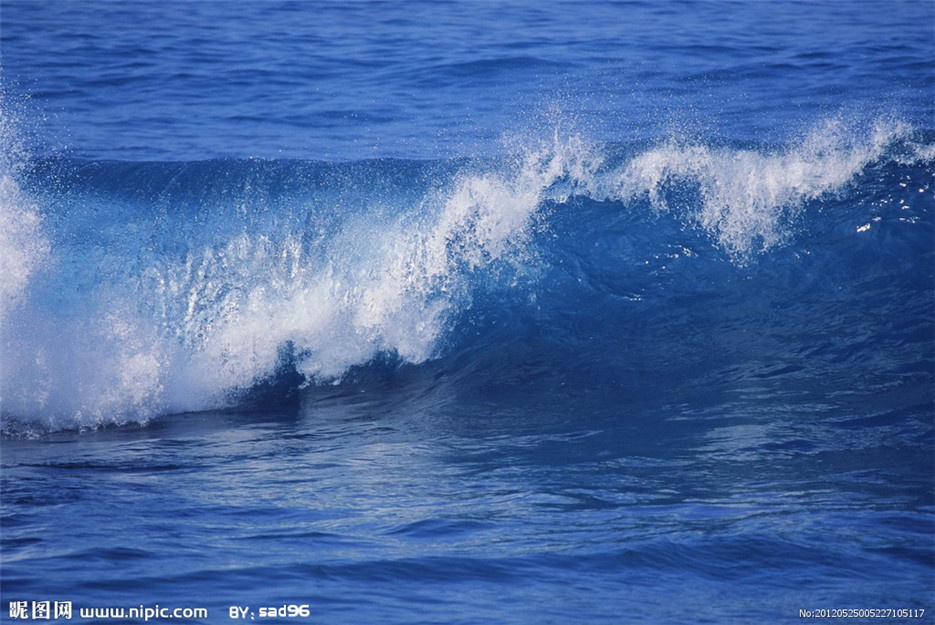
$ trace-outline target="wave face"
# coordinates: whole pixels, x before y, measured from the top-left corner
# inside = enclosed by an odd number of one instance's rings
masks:
[[[336,384],[367,384],[374,376],[424,377],[426,384],[453,384],[465,395],[478,390],[547,397],[595,392],[608,404],[665,394],[674,403],[687,394],[759,383],[777,375],[827,389],[930,384],[933,376],[933,142],[891,118],[859,123],[830,117],[784,145],[722,145],[675,135],[653,143],[611,145],[557,132],[547,140],[512,141],[515,147],[498,158],[415,161],[390,159],[335,163],[288,160],[213,160],[189,162],[128,162],[25,158],[7,148],[0,186],[0,234],[3,430],[9,434],[147,421],[160,415],[248,403],[260,395],[284,400]]]

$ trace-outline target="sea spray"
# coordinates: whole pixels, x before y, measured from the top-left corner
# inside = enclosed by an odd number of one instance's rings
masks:
[[[29,160],[29,155],[21,138],[21,120],[0,89],[0,277],[0,328],[2,328],[9,310],[22,302],[31,278],[47,261],[49,252],[49,242],[44,232],[40,207],[22,188],[21,181]]]
[[[792,225],[805,204],[827,194],[839,191],[869,164],[883,157],[895,144],[911,135],[911,129],[905,123],[875,120],[868,131],[834,117],[815,125],[802,139],[783,149],[762,151],[748,149],[718,148],[673,137],[660,146],[645,151],[606,176],[598,186],[602,195],[624,203],[645,195],[657,211],[673,210],[711,235],[733,259],[742,261],[785,242],[793,230]],[[672,188],[686,186],[696,189],[695,203],[672,205],[670,198]],[[675,194],[681,200],[687,196]]]

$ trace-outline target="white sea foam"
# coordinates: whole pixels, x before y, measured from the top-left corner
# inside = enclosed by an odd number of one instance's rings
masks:
[[[0,277],[0,325],[2,325],[10,309],[21,303],[30,280],[34,273],[41,267],[48,256],[49,244],[43,232],[41,215],[38,206],[24,194],[14,176],[6,172],[0,172]]]
[[[767,250],[785,241],[791,232],[790,225],[807,202],[840,190],[870,163],[882,157],[887,149],[911,131],[905,124],[878,120],[864,133],[839,119],[829,119],[811,129],[801,140],[782,150],[762,152],[742,149],[716,148],[672,138],[663,145],[643,152],[598,183],[598,193],[608,198],[626,201],[645,196],[658,211],[675,210],[705,230],[734,258],[741,261],[753,254]],[[665,194],[670,185],[696,185],[700,201],[693,205],[671,206]]]
[[[25,150],[16,133],[17,118],[6,110],[0,92],[0,328],[10,309],[22,300],[32,275],[41,267],[48,257],[49,243],[43,230],[41,213],[38,205],[23,192],[19,180],[26,157]]]

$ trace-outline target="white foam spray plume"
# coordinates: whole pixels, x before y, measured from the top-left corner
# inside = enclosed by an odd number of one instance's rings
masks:
[[[627,202],[644,195],[658,211],[676,210],[705,230],[736,260],[741,261],[785,241],[790,232],[788,226],[807,202],[840,190],[870,163],[878,159],[896,142],[909,136],[911,128],[899,122],[875,121],[866,138],[858,139],[852,126],[837,118],[824,121],[811,129],[802,140],[785,149],[765,153],[743,149],[715,148],[674,139],[638,155],[622,167],[606,176],[597,186],[597,193],[607,198]],[[666,189],[677,184],[696,185],[701,202],[694,206],[670,206],[666,198]]]
[[[20,180],[24,163],[28,158],[24,146],[18,139],[17,128],[18,118],[7,109],[3,96],[0,91],[0,277],[0,327],[11,308],[19,303],[24,294],[31,278],[47,259],[49,250],[49,243],[42,229],[42,220],[39,206],[22,191]]]
[[[30,284],[34,278],[48,263],[50,245],[43,229],[42,217],[39,205],[23,191],[21,184],[24,164],[29,158],[18,134],[19,117],[12,111],[0,89],[0,415],[9,410],[11,395],[18,390],[14,384],[19,381],[17,374],[23,354],[12,348],[13,337],[22,340],[23,331],[16,322],[16,315],[26,314]],[[33,385],[33,395],[41,400],[46,390]],[[40,354],[25,356],[39,359]]]

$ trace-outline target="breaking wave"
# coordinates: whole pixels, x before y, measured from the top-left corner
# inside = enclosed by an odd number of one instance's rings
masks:
[[[836,253],[841,263],[858,262],[854,251],[873,224],[894,220],[908,227],[879,242],[908,263],[932,253],[921,244],[932,231],[931,142],[898,121],[880,120],[860,125],[830,118],[785,146],[733,146],[673,137],[651,145],[596,145],[576,136],[554,135],[497,159],[438,161],[377,160],[348,163],[240,160],[146,163],[27,159],[14,147],[14,130],[2,127],[5,148],[0,177],[0,323],[3,355],[0,383],[4,429],[92,427],[108,423],[143,422],[160,415],[237,404],[261,386],[284,380],[285,394],[302,387],[341,383],[354,369],[379,361],[407,367],[442,360],[465,348],[511,358],[511,342],[526,342],[530,324],[555,338],[579,332],[582,325],[607,340],[586,347],[598,351],[615,343],[614,333],[630,334],[658,309],[622,309],[616,302],[622,293],[630,304],[668,292],[683,292],[704,279],[713,292],[734,293],[736,277],[792,271],[806,254]],[[520,312],[507,333],[487,331],[505,310]],[[676,334],[661,348],[679,352],[684,338]],[[599,321],[608,310],[617,311],[618,324]]]

